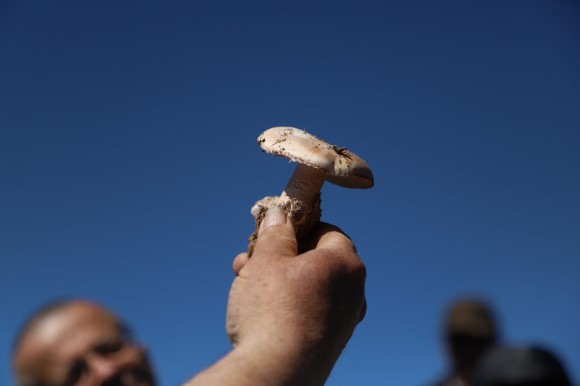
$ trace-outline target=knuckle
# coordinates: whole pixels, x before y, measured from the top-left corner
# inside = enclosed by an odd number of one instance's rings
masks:
[[[364,264],[362,262],[358,261],[358,262],[352,264],[349,268],[349,276],[353,283],[357,285],[364,286],[364,285],[366,281],[366,268]]]

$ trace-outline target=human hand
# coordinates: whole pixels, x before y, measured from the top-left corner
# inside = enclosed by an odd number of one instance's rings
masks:
[[[261,225],[253,254],[249,260],[247,253],[242,253],[235,258],[233,265],[236,276],[230,291],[227,316],[227,333],[235,348],[260,362],[268,384],[299,385],[323,384],[358,323],[364,316],[366,306],[364,294],[365,270],[350,239],[336,227],[322,223],[313,230],[310,236],[300,247],[304,252],[299,254],[294,229],[284,212],[274,206],[268,212]]]

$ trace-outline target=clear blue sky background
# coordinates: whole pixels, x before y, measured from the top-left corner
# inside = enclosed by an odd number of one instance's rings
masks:
[[[377,185],[370,191],[353,191],[327,185],[323,188],[323,219],[340,225],[354,239],[368,269],[368,312],[330,377],[328,385],[418,385],[443,371],[445,361],[439,340],[440,315],[450,301],[463,294],[480,294],[497,308],[505,340],[516,343],[541,342],[557,350],[576,379],[580,377],[580,2],[569,0],[535,1],[243,1],[59,1],[1,0],[0,5],[0,385],[11,384],[8,349],[19,324],[35,308],[58,297],[87,297],[108,305],[129,322],[150,349],[163,385],[176,385],[219,358],[230,349],[223,327],[233,257],[244,249],[254,223],[248,211],[255,200],[281,191],[294,166],[260,151],[254,140],[263,130],[279,124],[300,127],[364,157],[373,168]]]

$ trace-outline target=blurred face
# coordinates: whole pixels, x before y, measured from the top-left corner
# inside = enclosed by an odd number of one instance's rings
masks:
[[[479,361],[484,354],[494,343],[494,339],[490,338],[483,338],[465,334],[454,334],[448,337],[448,344],[453,361],[455,369],[459,371],[465,371],[470,372],[475,369]]]
[[[25,338],[16,353],[15,366],[19,373],[29,375],[42,386],[155,386],[154,378],[144,350],[129,340],[114,316],[96,305],[80,303],[75,303],[44,318]]]

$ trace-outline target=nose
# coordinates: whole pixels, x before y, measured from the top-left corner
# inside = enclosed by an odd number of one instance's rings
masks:
[[[91,380],[90,384],[93,386],[101,386],[110,379],[115,376],[118,371],[118,367],[116,363],[109,358],[103,357],[98,355],[92,354],[87,359],[87,363],[89,370]]]

